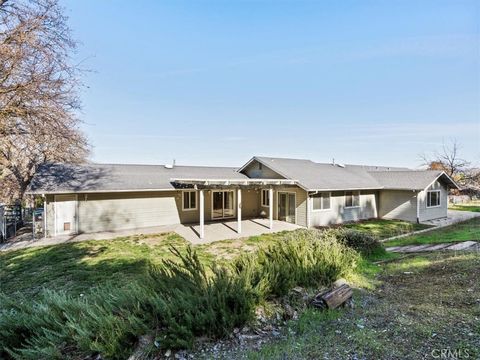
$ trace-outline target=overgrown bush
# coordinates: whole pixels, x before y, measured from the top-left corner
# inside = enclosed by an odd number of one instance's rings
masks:
[[[128,352],[139,334],[144,333],[148,327],[147,315],[141,305],[154,293],[148,294],[148,289],[138,284],[131,284],[122,289],[106,287],[94,291],[86,297],[71,297],[62,292],[56,292],[46,291],[41,294],[39,299],[33,301],[23,298],[12,299],[5,296],[0,297],[0,348],[14,358],[23,359],[61,359],[78,356],[84,356],[97,352],[108,358],[123,358],[124,354]]]
[[[326,235],[328,234],[336,238],[347,246],[352,248],[358,251],[363,255],[368,256],[379,253],[384,252],[384,249],[382,245],[377,239],[370,235],[366,233],[349,229],[332,229],[324,231]]]
[[[212,274],[207,274],[207,270],[190,247],[183,256],[178,250],[173,248],[174,253],[180,259],[180,263],[168,260],[164,261],[163,266],[152,269],[151,274],[154,283],[156,295],[152,300],[155,316],[159,319],[160,335],[160,346],[168,348],[191,348],[195,336],[222,337],[230,333],[234,328],[242,325],[252,319],[256,302],[253,291],[244,274],[234,274],[225,267],[211,267]]]
[[[165,260],[158,266],[152,267],[147,275],[122,287],[106,286],[92,290],[81,297],[74,297],[61,292],[46,291],[36,300],[8,297],[4,295],[0,297],[0,358],[7,356],[19,359],[53,359],[84,358],[96,353],[107,359],[126,358],[140,335],[155,331],[161,348],[190,348],[196,336],[223,337],[253,318],[255,306],[267,299],[284,295],[294,286],[313,286],[328,285],[339,277],[345,276],[355,268],[359,256],[357,252],[345,245],[349,240],[338,241],[338,233],[306,230],[286,234],[283,238],[267,248],[240,257],[230,266],[207,268],[190,247],[184,255],[172,247],[177,261]]]
[[[264,249],[261,249],[254,253],[241,256],[234,263],[237,274],[246,274],[256,293],[259,298],[268,298],[285,295],[291,288],[297,285],[309,287],[311,286],[328,285],[339,277],[345,276],[356,267],[358,256],[356,252],[339,242],[336,237],[319,230],[305,230],[287,234],[283,239]]]

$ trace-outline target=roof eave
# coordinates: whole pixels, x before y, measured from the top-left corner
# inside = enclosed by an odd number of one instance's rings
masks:
[[[307,191],[312,192],[312,191],[319,192],[324,192],[343,191],[353,191],[372,190],[381,190],[384,188],[380,187],[362,187],[358,188],[332,188],[314,189],[310,188],[306,189]]]
[[[110,190],[106,189],[98,190],[64,190],[48,191],[42,190],[28,191],[24,194],[31,195],[41,195],[46,194],[44,195],[66,194],[71,194],[86,193],[84,194],[93,193],[115,193],[138,192],[146,192],[169,191],[175,191],[178,189],[172,188],[161,188],[157,189],[154,188],[150,189],[116,189]]]

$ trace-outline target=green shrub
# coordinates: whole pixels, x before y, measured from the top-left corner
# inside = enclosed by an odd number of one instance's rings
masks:
[[[382,252],[384,252],[384,249],[381,243],[377,239],[370,235],[366,233],[349,229],[332,229],[330,230],[326,230],[326,234],[328,234],[337,238],[346,245],[358,251],[364,255],[368,256]]]
[[[173,247],[172,252],[180,259],[180,263],[168,260],[164,261],[161,267],[152,268],[151,274],[157,295],[152,302],[161,330],[160,342],[162,347],[171,348],[191,348],[195,336],[223,337],[228,334],[236,327],[243,325],[252,318],[256,304],[254,293],[244,274],[232,274],[226,267],[211,267],[211,274],[207,274],[207,268],[200,262],[196,253],[189,247],[185,255],[183,255]]]
[[[253,318],[255,307],[266,299],[284,295],[294,286],[313,286],[328,285],[339,277],[345,276],[355,268],[359,257],[357,252],[340,241],[338,233],[306,230],[285,234],[283,238],[267,248],[240,257],[229,266],[219,267],[206,267],[189,246],[184,255],[174,248],[170,249],[176,257],[175,261],[165,260],[158,266],[150,268],[147,275],[122,287],[107,285],[92,290],[82,297],[76,297],[60,292],[44,291],[36,301],[19,296],[0,296],[0,358],[7,356],[19,359],[53,359],[84,358],[97,353],[106,359],[127,358],[140,334],[156,331],[161,348],[191,348],[196,336],[222,337],[230,333],[236,327],[240,327]]]
[[[291,288],[297,285],[309,287],[313,286],[328,285],[339,277],[345,276],[356,267],[358,256],[356,252],[339,242],[336,237],[322,231],[312,230],[305,230],[287,234],[283,239],[264,249],[261,249],[254,253],[241,256],[233,263],[237,274],[246,274],[257,295],[262,298],[268,298],[285,295]]]
[[[47,291],[43,292],[38,300],[33,301],[23,298],[13,300],[3,295],[0,300],[0,348],[14,358],[23,359],[37,359],[41,358],[56,359],[88,355],[95,351],[107,358],[123,358],[125,354],[129,352],[138,335],[144,333],[147,329],[144,309],[139,305],[150,296],[146,294],[147,289],[135,284],[133,284],[121,289],[107,287],[93,291],[88,297],[82,298],[69,296],[64,293]]]

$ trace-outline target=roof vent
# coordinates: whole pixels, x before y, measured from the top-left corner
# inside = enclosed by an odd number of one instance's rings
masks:
[[[172,164],[166,164],[163,166],[167,169],[173,169],[175,166],[175,160],[174,158]]]

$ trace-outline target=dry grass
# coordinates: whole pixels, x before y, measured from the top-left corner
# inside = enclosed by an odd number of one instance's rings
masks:
[[[290,335],[284,340],[267,345],[259,352],[250,352],[247,357],[253,359],[311,359],[315,358],[328,359],[391,359],[420,358],[433,359],[435,354],[443,349],[449,349],[463,354],[464,358],[477,359],[480,355],[480,283],[478,279],[478,270],[480,266],[480,256],[476,253],[460,253],[456,254],[436,253],[423,256],[394,261],[384,265],[380,274],[377,278],[380,284],[373,292],[357,291],[355,295],[355,307],[328,321],[321,319],[317,320],[315,313],[307,312],[299,322],[290,324]],[[298,328],[301,323],[308,323],[308,327]]]

